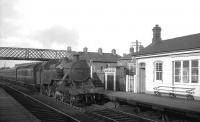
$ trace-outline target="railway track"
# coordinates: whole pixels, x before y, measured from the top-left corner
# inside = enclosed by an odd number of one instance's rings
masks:
[[[80,122],[80,121],[73,117],[54,108],[41,102],[34,98],[15,89],[11,87],[7,86],[4,85],[3,87],[6,91],[8,93],[13,97],[28,110],[39,119],[43,122]]]
[[[76,122],[80,122],[80,121],[64,113],[53,108],[30,96],[19,91],[12,87],[10,87],[4,84],[4,89],[20,103],[28,110],[32,113],[39,119],[43,122],[65,122],[63,121],[72,122],[70,121]],[[85,112],[86,114],[91,117],[98,121],[109,122],[154,122],[154,120],[149,119],[141,117],[134,114],[132,114],[117,110],[104,107],[98,105],[94,105],[92,110],[86,111]],[[74,109],[81,111],[83,111],[82,108],[74,106],[76,107],[70,106]],[[66,104],[68,103],[64,103],[60,101],[61,103]]]
[[[155,121],[150,119],[138,116],[134,114],[127,113],[122,111],[111,109],[103,107],[99,107],[99,108],[98,110],[98,106],[97,109],[92,110],[89,112],[87,113],[91,115],[96,116],[96,118],[106,118],[103,120],[107,120],[106,119],[112,122],[155,122]]]

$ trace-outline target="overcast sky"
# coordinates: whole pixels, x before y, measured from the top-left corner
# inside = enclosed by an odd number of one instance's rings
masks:
[[[103,52],[111,52],[112,48],[116,49],[118,54],[128,53],[131,42],[138,40],[145,46],[151,43],[152,39],[152,29],[157,23],[162,29],[162,39],[167,39],[191,34],[200,33],[200,4],[199,0],[0,0],[0,46],[13,47],[43,48],[56,49],[65,49],[70,45],[74,51],[82,51],[83,47],[88,47],[88,51],[96,52],[98,48],[103,48]],[[4,61],[0,61],[0,66],[6,63]]]

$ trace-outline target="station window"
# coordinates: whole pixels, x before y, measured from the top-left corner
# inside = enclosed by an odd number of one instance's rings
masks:
[[[181,63],[182,62],[179,61],[175,62],[175,82],[181,82]]]
[[[183,76],[182,75],[183,83],[189,83],[189,61],[183,61],[183,69],[182,74]]]
[[[199,71],[199,64],[198,60],[186,60],[182,61],[177,61],[173,62],[174,64],[174,82],[177,83],[198,83]]]
[[[159,81],[163,80],[162,74],[163,76],[163,69],[162,71],[163,67],[162,69],[163,65],[163,63],[161,62],[155,62],[155,79]]]
[[[198,60],[192,60],[191,63],[192,67],[191,68],[191,83],[198,83],[198,76],[199,72],[198,69],[199,63],[198,65]]]

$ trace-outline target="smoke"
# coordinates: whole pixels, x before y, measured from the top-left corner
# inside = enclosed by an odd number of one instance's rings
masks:
[[[26,22],[26,16],[24,16],[17,8],[17,4],[21,1],[17,0],[0,0],[0,45],[2,46],[6,46],[11,47],[11,46],[15,47],[19,47],[48,48],[60,47],[64,45],[66,46],[69,45],[73,47],[73,48],[77,46],[78,45],[79,33],[74,30],[70,30],[62,26],[50,25],[48,29],[40,28],[32,29],[31,26],[24,26],[26,25],[22,22]]]
[[[45,46],[43,47],[52,47],[52,44],[63,45],[69,45],[73,47],[76,47],[78,45],[78,41],[79,37],[78,32],[74,31],[75,30],[70,30],[60,26],[55,26],[51,27],[51,28],[39,31],[37,31],[30,35],[30,38],[34,40],[38,40],[40,42]]]

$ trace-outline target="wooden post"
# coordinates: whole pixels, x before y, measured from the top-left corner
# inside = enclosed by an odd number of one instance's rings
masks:
[[[105,73],[105,90],[107,90],[107,73]]]
[[[113,80],[114,84],[114,91],[116,91],[116,72],[114,72],[114,82]]]

